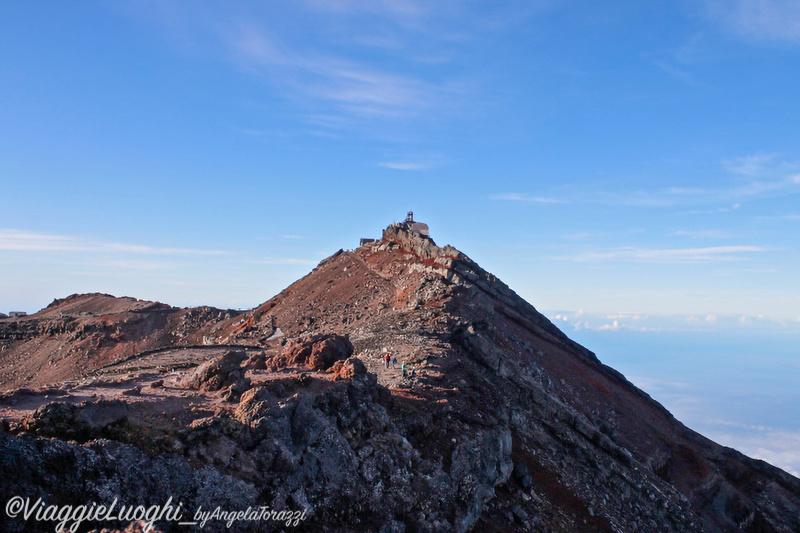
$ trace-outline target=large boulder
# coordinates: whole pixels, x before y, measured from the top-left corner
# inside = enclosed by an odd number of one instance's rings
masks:
[[[316,335],[308,337],[289,340],[284,347],[280,355],[272,359],[270,366],[278,368],[287,367],[302,367],[310,370],[321,371],[327,370],[337,361],[346,359],[352,355],[354,348],[347,336],[330,334],[328,335]]]
[[[246,353],[243,351],[229,351],[229,352],[205,362],[199,366],[183,380],[182,384],[184,387],[203,391],[218,391],[225,387],[235,383],[244,378],[244,374],[241,364],[246,358]]]
[[[311,370],[325,370],[332,366],[336,361],[348,358],[353,354],[354,349],[348,337],[337,335],[330,335],[322,338],[314,342],[310,356],[307,365]]]
[[[266,361],[266,353],[263,351],[253,353],[247,360],[244,367],[250,368],[256,370],[262,370],[267,368]]]
[[[349,359],[336,361],[328,371],[329,372],[333,373],[336,379],[351,379],[357,376],[367,374],[367,369],[364,363],[357,357],[350,357]]]
[[[228,401],[237,401],[240,395],[250,387],[251,381],[244,376],[246,370],[240,364],[248,357],[244,351],[230,351],[220,356],[212,359],[200,365],[187,377],[182,382],[183,387],[204,391],[219,391],[219,396]]]

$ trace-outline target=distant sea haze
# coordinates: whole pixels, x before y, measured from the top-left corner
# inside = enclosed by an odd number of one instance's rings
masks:
[[[669,410],[676,418],[692,429],[723,445],[732,447],[748,455],[765,460],[797,476],[800,470],[800,333],[791,330],[781,333],[753,331],[743,327],[740,331],[635,331],[628,329],[578,329],[573,331],[559,324],[570,337],[595,352],[602,362],[621,372],[632,382]]]

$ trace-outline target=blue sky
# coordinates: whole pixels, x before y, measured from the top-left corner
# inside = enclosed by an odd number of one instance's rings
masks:
[[[519,1],[299,0],[292,2],[4,2],[0,12],[0,310],[36,310],[70,293],[101,291],[174,304],[248,308],[265,301],[339,248],[350,248],[413,209],[439,244],[453,244],[498,276],[577,339],[623,350],[633,334],[666,332],[707,333],[721,339],[735,331],[777,339],[779,351],[796,354],[800,332],[800,99],[800,6],[788,0],[716,0],[657,2]]]
[[[411,209],[431,226],[434,239],[461,248],[541,308],[612,313],[762,316],[785,322],[800,321],[797,240],[800,223],[800,108],[796,96],[800,58],[800,8],[788,1],[636,2],[454,2],[310,0],[287,3],[186,2],[8,3],[0,8],[0,166],[4,192],[0,198],[0,294],[7,307],[36,310],[57,296],[97,289],[184,305],[255,306],[340,247],[350,247]]]

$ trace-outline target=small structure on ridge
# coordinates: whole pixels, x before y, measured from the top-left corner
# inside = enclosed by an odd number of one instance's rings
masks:
[[[405,220],[402,225],[407,230],[417,232],[426,237],[429,237],[429,228],[427,224],[420,222],[414,221],[413,216],[413,211],[409,211]]]
[[[413,211],[409,211],[407,214],[406,219],[401,223],[394,222],[388,227],[401,228],[407,231],[413,231],[429,239],[429,226],[425,223],[415,221],[413,217]],[[374,238],[361,238],[359,246],[361,247],[376,241]]]

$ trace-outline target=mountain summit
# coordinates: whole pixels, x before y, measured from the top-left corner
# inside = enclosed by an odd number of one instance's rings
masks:
[[[280,522],[233,523],[241,531],[513,532],[518,531],[607,532],[800,532],[800,481],[777,468],[718,445],[682,425],[667,410],[568,337],[507,286],[453,246],[437,247],[424,225],[411,220],[385,228],[382,238],[350,251],[340,250],[273,298],[247,313],[206,308],[183,309],[105,295],[79,295],[57,301],[33,316],[0,320],[2,381],[10,389],[0,398],[5,430],[0,433],[0,463],[9,476],[0,486],[0,498],[24,494],[46,495],[51,503],[76,504],[117,498],[149,505],[180,497],[187,508],[225,506],[231,510],[251,506],[306,511],[305,519],[292,529]],[[41,524],[10,521],[8,531],[38,531]],[[179,531],[177,524],[156,523],[162,531]],[[209,523],[207,530],[227,530],[224,524]]]

